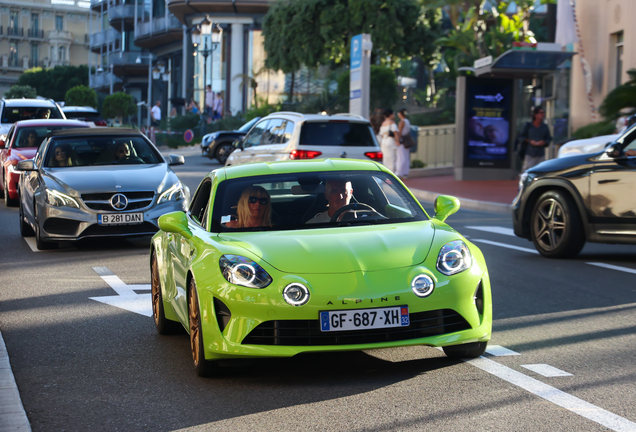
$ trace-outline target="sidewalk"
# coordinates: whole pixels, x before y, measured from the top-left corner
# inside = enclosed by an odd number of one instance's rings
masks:
[[[408,179],[404,182],[419,200],[432,203],[438,195],[449,195],[460,198],[461,208],[480,211],[506,214],[510,214],[510,206],[518,191],[518,180],[488,181],[456,181],[452,175],[431,177],[418,177]]]

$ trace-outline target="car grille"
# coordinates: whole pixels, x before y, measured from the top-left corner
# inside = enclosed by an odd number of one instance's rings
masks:
[[[80,238],[86,237],[105,236],[132,235],[150,235],[155,233],[159,230],[155,225],[149,222],[145,222],[140,224],[126,225],[120,225],[106,226],[95,224],[90,226],[80,234]]]
[[[152,203],[154,196],[154,192],[150,191],[151,192],[112,192],[102,193],[82,194],[81,197],[87,207],[93,210],[102,211],[115,211],[110,202],[113,195],[120,193],[126,196],[128,200],[128,205],[125,209],[125,211],[142,209],[148,207]]]
[[[440,335],[471,329],[467,321],[458,313],[449,309],[438,310],[414,313],[409,314],[410,325],[406,327],[347,331],[321,332],[319,320],[279,320],[263,322],[250,332],[241,344],[266,345],[301,346],[346,345],[376,343],[407,340]]]

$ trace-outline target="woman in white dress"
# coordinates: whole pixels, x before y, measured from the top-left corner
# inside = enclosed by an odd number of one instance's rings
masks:
[[[398,146],[397,155],[396,169],[395,173],[400,179],[404,179],[408,178],[410,167],[410,150],[402,144]],[[408,114],[405,108],[398,111],[398,116],[400,120],[398,127],[401,136],[405,136],[410,134],[411,126],[410,122],[407,117]]]
[[[397,157],[400,135],[397,125],[395,123],[395,115],[391,109],[386,109],[383,114],[384,120],[380,128],[379,134],[381,137],[381,148],[383,156],[383,160],[382,162],[388,169],[394,173],[397,173]]]

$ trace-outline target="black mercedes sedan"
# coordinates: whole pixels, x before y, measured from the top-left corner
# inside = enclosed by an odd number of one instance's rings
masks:
[[[201,144],[201,150],[203,155],[207,155],[211,160],[216,158],[221,165],[225,165],[227,158],[234,151],[233,141],[241,140],[258,121],[262,117],[256,117],[243,125],[238,130],[230,131],[219,131],[208,134],[203,137]]]
[[[567,258],[576,256],[587,242],[617,244],[636,244],[636,125],[630,130],[600,152],[561,158],[546,161],[528,170],[521,175],[519,191],[513,203],[512,210],[514,232],[517,236],[531,240],[543,256],[553,258]]]

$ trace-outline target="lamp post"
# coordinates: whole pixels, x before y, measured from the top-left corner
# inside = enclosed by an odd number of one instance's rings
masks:
[[[150,127],[151,123],[151,110],[150,112],[152,106],[151,102],[152,96],[152,78],[153,80],[152,71],[153,73],[152,67],[152,63],[153,55],[149,54],[148,56],[138,56],[136,60],[136,64],[141,64],[143,59],[148,59],[149,63],[148,64],[148,80],[147,111],[147,126]]]
[[[195,51],[195,55],[199,52],[203,57],[203,92],[202,105],[205,111],[205,91],[207,80],[207,57],[219,46],[222,36],[222,29],[219,24],[210,22],[206,16],[201,23],[192,30],[192,41]],[[209,49],[207,36],[211,36],[211,46]],[[201,43],[202,39],[204,44],[203,49],[197,50]],[[211,71],[213,76],[213,71],[212,67],[213,61],[212,57]],[[209,83],[212,87],[212,76]]]

